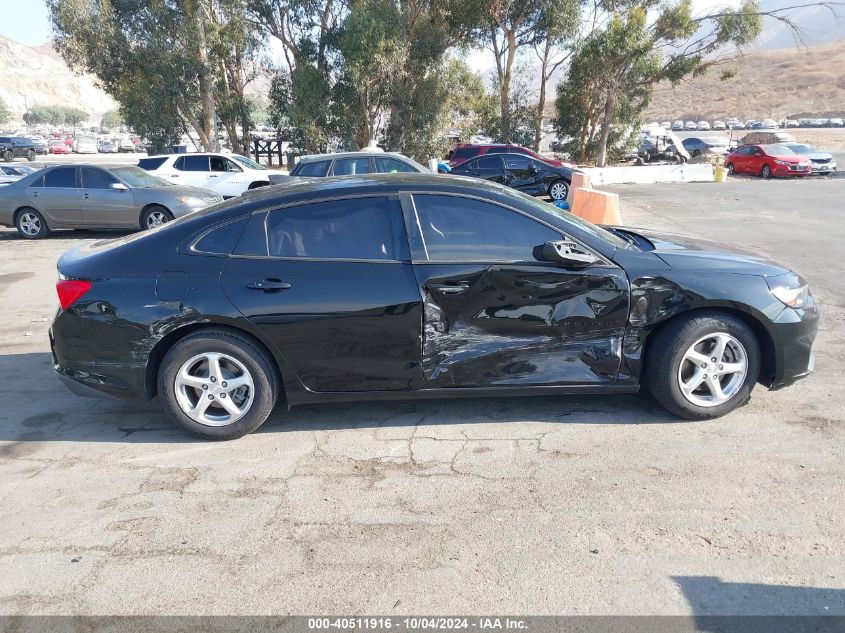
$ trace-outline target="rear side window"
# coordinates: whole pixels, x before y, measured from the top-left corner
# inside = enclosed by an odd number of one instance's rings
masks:
[[[504,158],[505,162],[505,167],[508,169],[522,170],[526,170],[531,166],[531,161],[527,157],[519,155],[520,156],[507,156]]]
[[[392,158],[379,157],[375,158],[376,172],[381,173],[414,173],[417,171],[413,167],[401,161]]]
[[[138,163],[138,167],[149,171],[158,169],[167,159],[166,157],[155,157],[153,158],[146,158],[140,159]]]
[[[282,209],[269,214],[267,227],[269,252],[270,256],[293,258],[387,260],[408,259],[402,212],[398,199],[385,197],[360,198],[326,201]]]
[[[194,156],[189,155],[178,158],[174,166],[177,170],[184,171],[209,171],[209,161],[208,156]]]
[[[207,233],[194,244],[193,250],[202,253],[222,255],[228,255],[232,253],[248,221],[249,217],[244,217],[232,222],[230,222]]]
[[[327,174],[330,163],[330,161],[316,161],[312,162],[301,162],[297,169],[295,169],[293,175],[305,177],[323,177]]]
[[[60,167],[48,172],[44,175],[44,187],[53,188],[74,188],[77,186],[76,181],[76,167]]]
[[[546,242],[562,239],[560,233],[530,218],[508,209],[479,200],[452,196],[434,195],[414,195],[414,202],[425,243],[425,249],[429,261],[470,262],[522,262],[536,261],[535,250]]]
[[[481,150],[479,147],[465,147],[455,149],[452,156],[452,160],[457,161],[463,161],[476,156],[480,154]]]
[[[339,159],[335,160],[333,168],[333,175],[353,175],[366,174],[370,173],[370,165],[369,158],[349,158],[345,159]]]
[[[485,156],[480,158],[476,162],[476,168],[481,169],[485,169],[498,170],[501,168],[500,159],[495,156]]]

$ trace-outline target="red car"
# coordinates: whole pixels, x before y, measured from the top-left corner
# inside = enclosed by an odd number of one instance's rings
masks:
[[[725,163],[729,173],[758,175],[764,178],[769,178],[775,176],[806,176],[810,174],[812,169],[812,163],[804,155],[798,154],[783,144],[772,144],[768,145],[749,145],[740,147],[727,155],[725,159]]]
[[[510,144],[480,144],[462,143],[457,145],[446,155],[451,168],[469,159],[489,153],[516,153],[525,154],[536,159],[557,167],[564,167],[573,168],[575,165],[555,159],[545,157],[537,153],[532,150],[518,145]]]
[[[50,139],[48,146],[48,150],[49,154],[68,154],[71,152],[71,148],[66,145],[62,140],[58,139]]]

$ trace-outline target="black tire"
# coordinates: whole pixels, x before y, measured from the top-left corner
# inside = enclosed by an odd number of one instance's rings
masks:
[[[644,380],[644,384],[657,402],[674,415],[691,420],[702,420],[715,418],[726,414],[749,401],[751,392],[759,377],[761,352],[759,343],[754,333],[746,323],[731,315],[718,311],[705,311],[686,317],[680,316],[666,324],[648,345]],[[680,387],[679,372],[685,353],[696,342],[708,334],[726,333],[741,343],[746,355],[747,372],[742,383],[731,398],[721,404],[710,406],[699,406],[687,399]]]
[[[548,188],[547,192],[549,196],[553,201],[566,200],[570,187],[570,183],[563,178],[559,178],[551,183]]]
[[[2,157],[5,162],[12,162],[14,159],[14,155],[12,151],[8,150],[7,150],[3,152]]]
[[[42,239],[48,236],[50,231],[44,218],[36,209],[26,207],[17,211],[15,215],[15,225],[19,234],[22,238],[31,240]],[[38,227],[36,232],[35,226]]]
[[[173,220],[173,215],[168,209],[160,205],[150,205],[143,210],[140,220],[140,229],[147,230]]]
[[[697,157],[701,155],[701,154],[700,150],[697,149],[693,151],[692,155],[693,157]]]
[[[762,166],[760,175],[762,178],[767,179],[771,178],[771,169],[768,165],[764,165]]]
[[[252,190],[258,188],[266,186],[269,186],[270,183],[266,181],[255,181],[257,182],[253,182],[249,185],[248,190]]]
[[[32,149],[28,149],[26,157],[29,162],[33,162],[36,160],[37,156],[36,151]]]
[[[728,172],[730,175],[734,175],[735,173],[735,167],[733,163],[728,163],[726,167],[727,167]]]
[[[211,328],[193,333],[180,340],[167,352],[159,368],[157,383],[158,393],[164,410],[189,432],[211,439],[220,440],[236,439],[254,431],[262,425],[272,412],[280,393],[280,382],[274,362],[266,351],[247,336],[235,331],[224,329]],[[252,403],[244,416],[227,426],[208,426],[194,420],[184,412],[177,399],[175,382],[177,373],[184,364],[194,357],[206,353],[222,353],[234,358],[247,368],[255,386]]]

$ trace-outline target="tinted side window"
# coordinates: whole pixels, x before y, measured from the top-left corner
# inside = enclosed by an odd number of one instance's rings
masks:
[[[234,164],[234,162],[226,158],[217,156],[209,156],[210,166],[210,170],[214,172],[238,172],[242,171],[241,168]]]
[[[370,173],[370,165],[369,158],[349,158],[335,160],[333,170],[333,175],[353,175]]]
[[[316,161],[314,162],[308,162],[300,163],[299,165],[294,171],[293,175],[305,177],[323,177],[327,174],[330,163],[330,161]]]
[[[245,217],[238,220],[226,224],[211,231],[201,238],[194,246],[194,250],[199,252],[213,254],[223,254],[228,255],[232,253],[246,225],[249,218]]]
[[[44,187],[67,188],[76,188],[76,167],[59,167],[49,172],[44,175]]]
[[[504,159],[506,169],[523,170],[527,170],[531,164],[530,158],[523,156],[506,155]]]
[[[505,208],[482,201],[466,198],[437,195],[414,195],[414,201],[430,261],[468,261],[481,262],[504,261],[537,261],[533,250],[547,242],[561,239],[560,233],[532,219]]]
[[[175,168],[184,171],[209,171],[209,161],[208,156],[195,156],[187,155],[178,159]]]
[[[283,257],[332,259],[361,259],[384,260],[408,259],[401,206],[398,200],[385,197],[372,197],[329,201],[307,204],[271,212],[268,219],[268,243],[270,256]]]
[[[99,169],[84,167],[81,171],[82,187],[94,189],[110,189],[112,184],[118,183],[118,180],[103,170]]]
[[[500,170],[501,166],[500,159],[496,156],[486,156],[479,158],[476,162],[476,168],[481,169]]]
[[[138,167],[147,170],[154,170],[161,166],[167,159],[164,157],[159,157],[155,158],[148,158],[140,159],[138,163]]]
[[[376,170],[379,173],[406,173],[410,172],[414,173],[417,171],[413,167],[401,161],[395,159],[382,157],[375,158]]]

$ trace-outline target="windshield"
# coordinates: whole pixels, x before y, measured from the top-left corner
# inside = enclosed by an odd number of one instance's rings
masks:
[[[799,154],[807,154],[814,153],[814,148],[808,145],[804,144],[793,144],[788,146],[790,149]]]
[[[632,244],[618,236],[573,214],[557,207],[553,204],[545,202],[527,194],[514,190],[509,190],[508,193],[516,195],[524,202],[528,203],[537,211],[540,216],[546,215],[575,226],[579,229],[595,237],[620,248],[630,248]]]
[[[231,158],[234,160],[251,169],[258,170],[266,170],[267,168],[252,160],[246,157],[232,153]]]
[[[124,167],[115,167],[109,168],[109,171],[127,185],[133,188],[152,188],[157,187],[170,186],[169,182],[152,175],[140,168],[135,166],[126,166]]]
[[[767,147],[766,149],[768,154],[772,156],[775,155],[793,155],[797,152],[795,152],[787,146],[782,144],[775,144]]]

